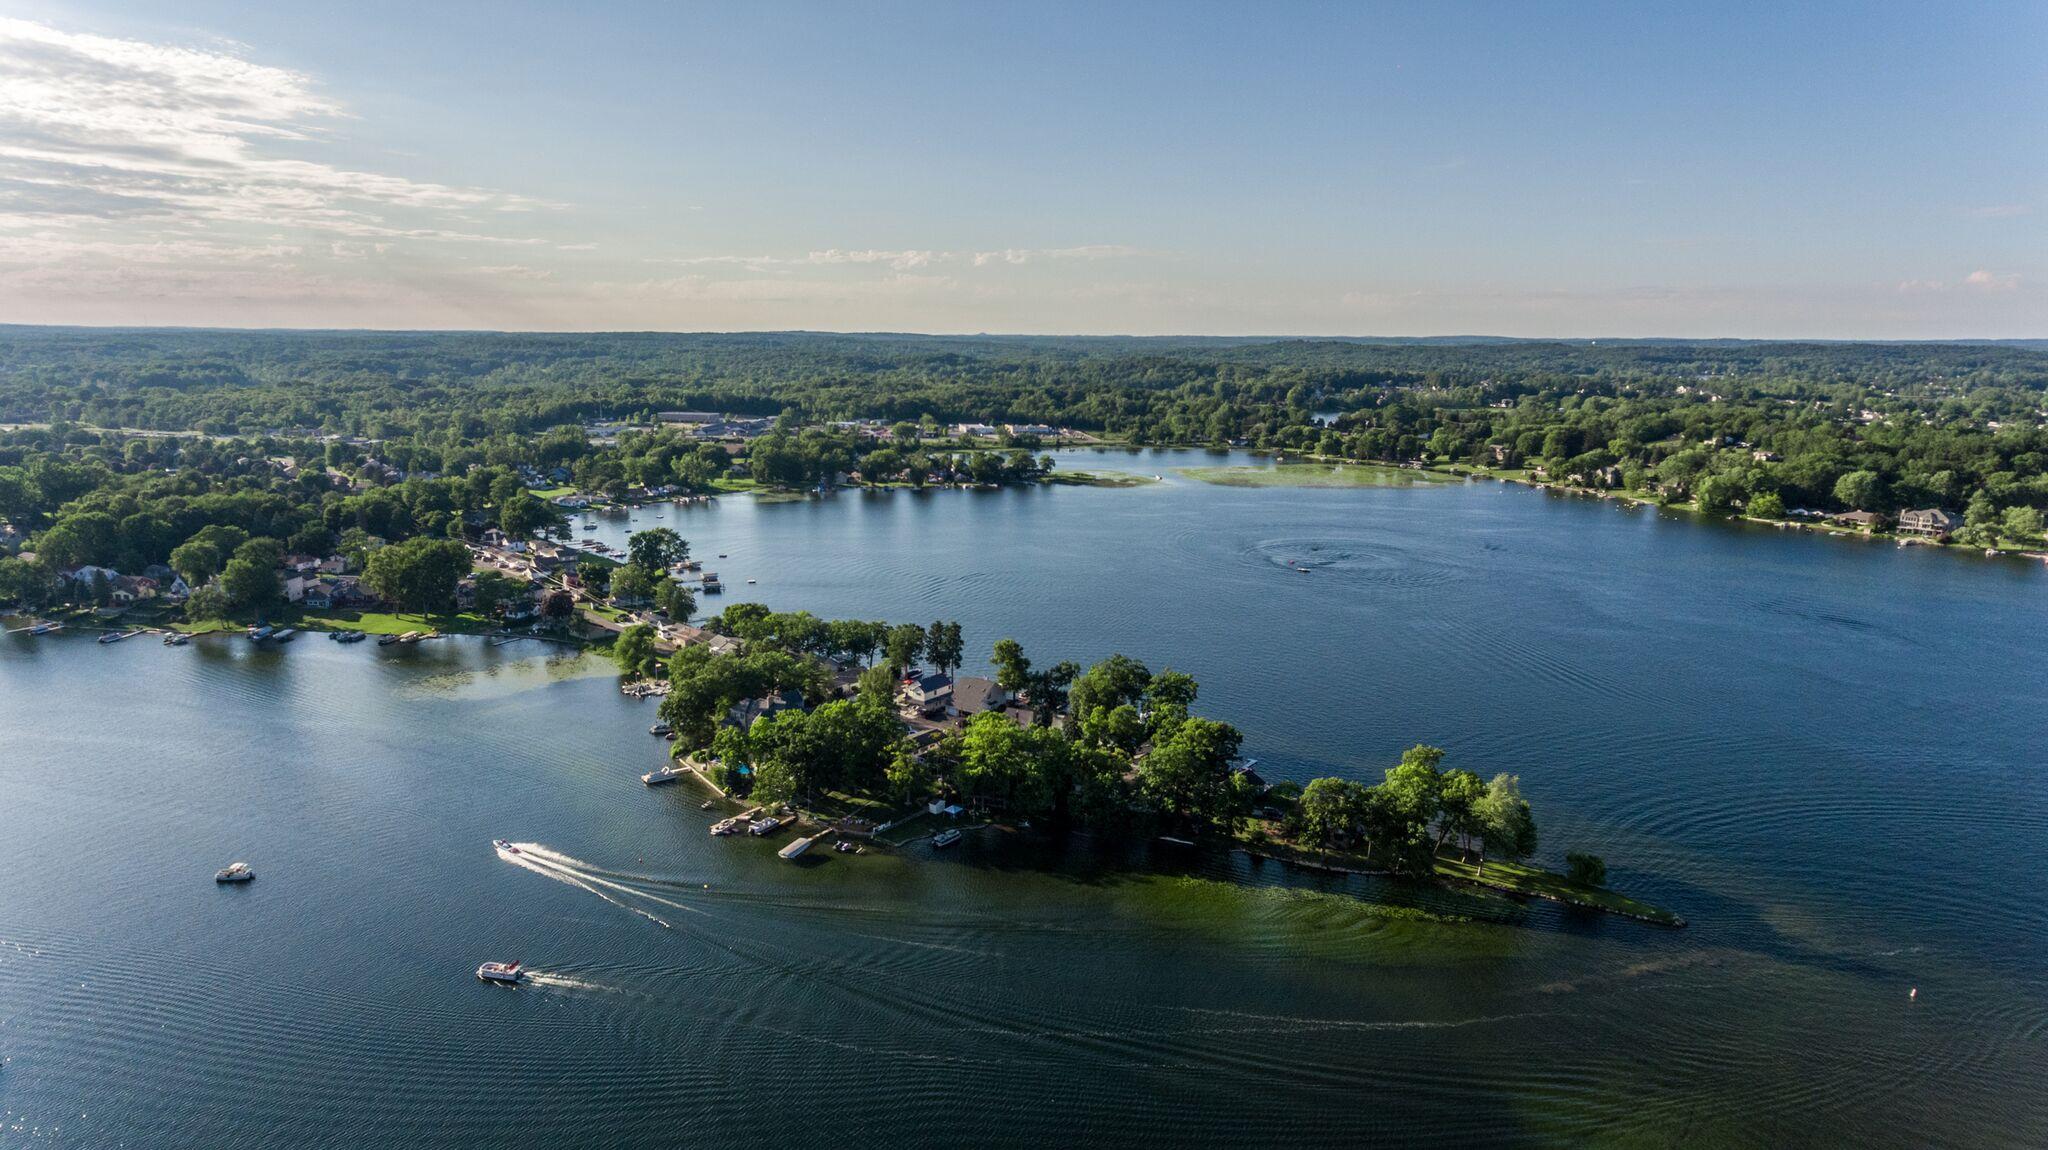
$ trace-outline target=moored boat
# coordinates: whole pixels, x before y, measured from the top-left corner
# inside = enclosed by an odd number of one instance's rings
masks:
[[[216,883],[237,883],[250,881],[254,878],[253,869],[245,862],[237,861],[218,871],[215,876]]]
[[[754,821],[748,825],[748,834],[755,836],[766,836],[780,827],[783,821],[780,817],[770,815]]]
[[[684,777],[686,771],[672,764],[667,764],[642,776],[643,783],[650,786],[672,782]]]
[[[962,836],[962,832],[957,829],[947,829],[936,835],[932,840],[934,848],[942,848],[950,846],[958,842]]]

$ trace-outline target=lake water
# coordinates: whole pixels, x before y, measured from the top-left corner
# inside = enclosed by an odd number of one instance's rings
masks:
[[[0,638],[0,1146],[188,1146],[1006,1144],[2048,1145],[2048,907],[2048,756],[2042,749],[2048,578],[2034,565],[1694,521],[1498,484],[1339,490],[1215,488],[1173,472],[1247,457],[1067,454],[1062,465],[1165,475],[1146,487],[881,494],[644,510],[601,527],[677,526],[741,601],[900,621],[961,620],[976,658],[1007,634],[1041,662],[1125,652],[1199,676],[1202,711],[1238,723],[1268,777],[1376,776],[1409,743],[1444,745],[1450,765],[1521,774],[1553,866],[1569,848],[1606,855],[1612,885],[1686,915],[1681,931],[1492,898],[1306,875],[1232,855],[1108,858],[972,839],[954,851],[777,861],[773,843],[709,839],[690,783],[649,792],[636,777],[660,759],[652,704],[622,699],[605,664],[461,639],[391,649],[304,639],[276,650],[225,637],[174,649],[148,641]],[[1461,925],[1389,919],[1343,893],[1472,916]],[[519,990],[479,984],[474,966],[523,958],[536,975]],[[216,888],[211,872],[235,858],[259,871],[246,888]],[[492,850],[496,836],[533,845],[517,860]]]

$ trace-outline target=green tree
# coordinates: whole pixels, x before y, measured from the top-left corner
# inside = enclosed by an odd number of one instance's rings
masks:
[[[1744,509],[1749,516],[1762,519],[1781,519],[1785,517],[1786,510],[1782,497],[1776,492],[1762,492],[1751,497]]]
[[[2002,520],[2003,535],[2023,543],[2038,538],[2043,534],[2044,524],[2042,511],[2030,506],[2014,506],[2005,510]]]
[[[169,557],[169,564],[192,588],[198,588],[220,573],[224,565],[224,557],[218,548],[210,542],[195,537],[173,549]]]
[[[463,544],[450,540],[419,537],[382,548],[373,553],[363,575],[364,584],[403,611],[415,613],[453,612],[456,586],[471,567],[470,553]]]
[[[1157,744],[1138,766],[1138,780],[1141,791],[1179,822],[1196,825],[1218,821],[1228,813],[1229,763],[1241,745],[1242,735],[1228,724],[1193,716],[1182,723],[1163,744]]]
[[[655,629],[649,624],[637,624],[626,628],[621,632],[614,646],[613,654],[624,675],[637,679],[648,677],[656,673],[659,663],[659,655],[656,649]]]
[[[629,563],[654,572],[662,572],[687,559],[689,552],[688,544],[675,530],[665,527],[658,527],[632,534],[628,541]]]
[[[1478,805],[1478,813],[1483,830],[1483,840],[1486,850],[1514,862],[1534,854],[1537,844],[1537,830],[1529,804],[1521,795],[1518,776],[1503,773],[1495,776]],[[1484,858],[1482,854],[1480,869],[1483,874]]]
[[[672,620],[679,623],[687,623],[697,610],[697,602],[695,592],[685,584],[672,580],[665,580],[659,586],[657,602],[662,612]]]
[[[1856,470],[1844,474],[1836,481],[1833,491],[1834,498],[1840,503],[1857,510],[1880,511],[1883,497],[1883,485],[1880,475],[1868,470]]]
[[[1606,883],[1606,865],[1600,856],[1586,853],[1571,852],[1566,855],[1567,869],[1567,877],[1571,882],[1590,887],[1604,887]]]
[[[902,624],[890,628],[884,645],[887,659],[890,666],[900,671],[916,663],[926,644],[926,634],[923,628],[915,624]]]
[[[925,651],[929,659],[941,673],[949,673],[960,666],[964,653],[963,630],[958,622],[934,622],[926,631]]]

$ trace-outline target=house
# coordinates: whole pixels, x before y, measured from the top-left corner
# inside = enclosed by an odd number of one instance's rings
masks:
[[[1757,449],[1752,451],[1752,459],[1756,462],[1782,462],[1782,456],[1775,452],[1764,449]]]
[[[1256,795],[1263,796],[1269,788],[1269,784],[1254,769],[1258,760],[1240,758],[1231,760],[1230,769],[1233,776],[1243,779],[1253,790]]]
[[[1900,513],[1896,530],[1901,534],[1917,535],[1937,539],[1947,539],[1961,523],[1957,517],[1941,509],[1905,510]]]
[[[941,713],[952,703],[954,683],[949,676],[938,672],[931,672],[905,676],[903,694],[908,703],[919,711],[927,713]]]
[[[744,700],[734,705],[728,713],[727,722],[743,729],[750,727],[756,720],[788,710],[803,708],[803,696],[798,691],[783,689],[755,699]]]
[[[117,604],[126,605],[157,597],[159,584],[156,580],[145,576],[122,576],[113,581],[110,590],[111,601]]]
[[[299,600],[304,608],[311,610],[330,610],[334,604],[334,585],[326,580],[317,580],[304,589]]]
[[[174,574],[166,585],[160,581],[159,590],[161,595],[174,602],[181,602],[189,597],[191,592],[188,584],[183,578]]]
[[[1830,517],[1830,522],[1840,526],[1875,531],[1883,524],[1883,517],[1871,512],[1858,510],[1837,514]]]
[[[97,581],[102,580],[110,585],[121,577],[119,572],[112,568],[89,565],[82,565],[59,571],[60,579],[69,584],[75,584],[90,590]]]
[[[1003,709],[1013,701],[1010,693],[993,680],[975,676],[963,676],[954,681],[952,692],[952,706],[954,713],[962,717],[967,717],[987,711]]]
[[[18,550],[26,541],[27,533],[10,522],[0,522],[0,551],[14,552]]]
[[[960,423],[952,425],[949,432],[955,436],[978,437],[993,437],[997,435],[996,429],[990,425],[979,423]]]

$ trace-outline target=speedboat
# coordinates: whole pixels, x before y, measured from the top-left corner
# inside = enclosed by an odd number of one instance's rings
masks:
[[[267,625],[249,627],[247,634],[251,640],[260,642],[271,637],[274,632],[274,628]]]
[[[670,735],[672,731],[670,724],[664,722],[660,722],[653,725],[649,728],[649,734],[657,737]]]
[[[181,646],[189,644],[190,640],[188,636],[182,633],[172,633],[164,637],[163,644],[169,646]]]
[[[724,836],[736,833],[741,821],[738,817],[731,817],[714,824],[710,827],[710,833],[714,836]]]
[[[106,632],[99,637],[97,642],[104,645],[120,641],[127,636],[120,632]]]
[[[843,839],[835,843],[834,850],[840,853],[859,853],[860,847],[852,841]]]
[[[962,832],[957,829],[947,829],[936,835],[932,840],[934,848],[942,848],[950,846],[958,842],[962,836]]]
[[[397,635],[387,634],[380,637],[378,641],[378,646],[386,646],[393,645],[399,642],[401,638]]]
[[[521,852],[517,846],[507,840],[497,839],[492,841],[495,849],[512,854],[520,854]]]
[[[250,881],[254,878],[253,869],[245,862],[237,861],[218,871],[215,876],[216,883],[237,883]]]
[[[661,767],[642,776],[642,780],[644,784],[651,786],[675,781],[683,777],[686,772],[672,764],[666,764]]]
[[[482,980],[504,984],[516,984],[522,980],[521,963],[516,961],[511,963],[495,962],[486,962],[477,968],[477,977]]]
[[[706,799],[700,805],[700,810],[709,811],[715,806],[714,800]]]

